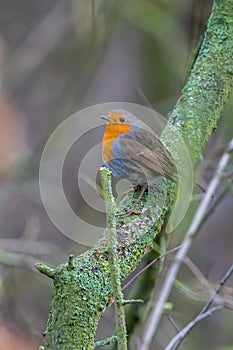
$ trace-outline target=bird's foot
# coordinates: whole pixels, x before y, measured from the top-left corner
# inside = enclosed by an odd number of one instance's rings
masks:
[[[116,214],[116,216],[123,217],[127,217],[133,215],[139,215],[143,212],[139,211],[133,210],[133,208],[129,209],[125,209],[124,208],[125,212]]]
[[[143,212],[136,210],[136,207],[140,201],[144,193],[148,188],[148,185],[146,184],[142,184],[144,185],[138,185],[133,187],[135,188],[131,189],[130,190],[130,191],[135,190],[133,191],[141,189],[141,191],[138,197],[134,203],[131,209],[127,210],[123,213],[120,213],[116,215],[118,216],[122,216],[127,217],[134,214],[137,215],[139,215]]]

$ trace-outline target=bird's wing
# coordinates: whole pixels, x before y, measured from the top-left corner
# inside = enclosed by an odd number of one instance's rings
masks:
[[[120,136],[115,143],[114,148],[114,154],[125,159],[129,159],[144,170],[146,169],[155,174],[155,176],[164,176],[172,180],[173,179],[174,167],[171,158],[159,139],[153,134],[145,130],[141,129],[133,134],[125,134]]]

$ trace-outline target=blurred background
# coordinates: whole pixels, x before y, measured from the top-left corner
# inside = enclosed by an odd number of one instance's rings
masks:
[[[88,248],[68,239],[51,223],[42,204],[40,196],[38,178],[40,160],[46,141],[57,126],[69,116],[81,109],[96,104],[113,101],[131,102],[149,106],[166,116],[174,105],[188,76],[195,54],[195,50],[207,23],[213,1],[195,0],[134,0],[129,1],[99,0],[40,0],[0,1],[0,299],[0,349],[36,349],[42,342],[41,333],[45,330],[53,288],[52,282],[34,269],[34,262],[41,261],[53,266],[67,260],[69,254],[77,255]],[[232,262],[233,252],[233,211],[232,187],[218,204],[214,213],[206,222],[194,243],[189,255],[202,274],[212,283],[218,283]],[[233,313],[224,309],[200,324],[191,334],[182,349],[205,349],[228,350],[233,349]],[[215,132],[210,139],[204,152],[204,158],[198,166],[198,176],[208,181],[214,170],[219,156],[233,134],[232,114],[233,98],[230,98]],[[180,328],[193,318],[202,306],[202,297],[191,297],[191,292],[184,295],[184,290],[176,288],[170,298],[173,305],[173,315]],[[67,195],[76,211],[83,210],[82,199],[77,190],[75,172],[81,159],[74,154],[66,164],[63,180]],[[174,330],[168,318],[164,317],[158,334],[152,348],[163,349],[174,334]],[[204,287],[187,267],[183,267],[178,279],[199,295],[205,294]],[[103,316],[99,329],[98,339],[112,335],[113,324],[109,309]],[[198,204],[199,197],[193,203],[186,218],[173,237],[174,245],[181,239]],[[104,216],[92,212],[89,219],[104,226]],[[100,143],[104,128],[97,128],[95,135],[89,135]],[[83,155],[90,141],[87,137],[79,146]],[[228,291],[232,295],[231,282]],[[220,192],[225,188],[223,183]]]

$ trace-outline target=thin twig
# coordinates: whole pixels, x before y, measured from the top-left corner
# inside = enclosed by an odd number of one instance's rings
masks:
[[[127,338],[125,318],[124,303],[124,297],[121,288],[121,273],[117,255],[117,245],[116,222],[116,206],[112,191],[111,182],[111,172],[109,169],[102,167],[100,170],[100,174],[101,182],[103,189],[103,194],[105,202],[106,210],[107,231],[108,249],[108,258],[111,275],[112,286],[113,290],[113,294],[115,301],[115,307],[116,331],[118,342],[118,350],[127,350]]]
[[[136,303],[144,303],[144,300],[142,299],[130,299],[128,300],[124,300],[124,305]]]
[[[215,173],[199,206],[194,216],[193,220],[173,263],[171,265],[168,271],[161,289],[160,293],[156,302],[155,302],[144,327],[144,332],[142,335],[141,341],[140,350],[148,350],[155,333],[158,327],[163,311],[164,306],[170,293],[179,270],[182,263],[190,247],[204,217],[212,200],[212,196],[214,195],[222,177],[222,175],[230,159],[231,155],[230,153],[233,147],[233,139],[232,139],[224,153],[220,159]]]
[[[202,226],[213,213],[216,209],[217,205],[219,204],[229,191],[232,185],[232,182],[229,182],[223,190],[218,196],[209,208],[205,214],[202,221],[201,221],[199,226],[198,229],[199,231]],[[225,178],[225,177],[226,176],[222,177]]]
[[[168,318],[172,325],[178,334],[180,331],[180,330],[178,326],[175,321],[171,315],[169,315]]]
[[[179,334],[179,336],[177,339],[176,336],[170,341],[165,350],[177,350],[186,337],[195,326],[197,323],[203,319],[202,315],[210,316],[206,313],[211,310],[210,308],[214,302],[218,301],[216,300],[220,293],[223,287],[229,279],[233,273],[233,263],[230,268],[229,268],[220,282],[218,287],[214,294],[211,298],[204,306],[200,312],[196,317],[196,318],[189,323]],[[223,302],[221,305],[215,306],[213,307],[217,307],[222,308],[225,306]],[[176,339],[174,340],[175,337]]]
[[[145,94],[145,93],[141,87],[138,87],[136,90],[136,92],[141,99],[142,99],[143,103],[145,103],[145,105],[153,109],[154,109],[152,105],[149,100]]]
[[[220,293],[222,288],[226,283],[229,279],[233,273],[233,263],[231,266],[225,274],[221,281],[220,280],[219,286],[215,292],[215,293],[206,305],[205,305],[201,311],[201,314],[206,312],[210,307],[213,303],[215,299],[219,294]]]
[[[197,267],[192,261],[189,257],[186,256],[184,260],[184,262],[186,265],[196,278],[205,290],[208,291],[209,295],[210,296],[211,296],[216,293],[215,292],[215,291],[211,284],[208,281]]]
[[[173,346],[176,346],[177,342],[186,337],[187,335],[196,325],[198,323],[205,318],[209,316],[214,312],[218,310],[222,309],[223,306],[219,306],[221,305],[213,307],[212,308],[208,310],[204,313],[200,314],[195,318],[174,337],[166,347],[164,350],[173,350],[177,349],[177,348]]]
[[[152,266],[158,262],[164,257],[167,255],[172,253],[179,249],[182,246],[178,246],[169,250],[163,254],[162,254],[153,260],[148,264],[141,270],[130,279],[122,288],[122,290],[124,290],[128,288],[139,276]]]

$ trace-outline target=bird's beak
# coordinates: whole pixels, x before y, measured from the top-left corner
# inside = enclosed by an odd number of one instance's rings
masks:
[[[105,115],[101,115],[100,118],[108,122],[112,121],[111,120],[109,116]]]

